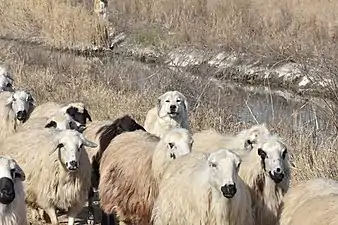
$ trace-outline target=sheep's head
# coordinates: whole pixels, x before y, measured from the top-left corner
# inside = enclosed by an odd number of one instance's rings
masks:
[[[10,97],[7,101],[7,106],[10,106],[13,110],[15,114],[17,120],[23,123],[27,120],[30,113],[33,109],[35,101],[35,100],[29,92],[23,91],[16,91],[12,93]]]
[[[25,179],[25,174],[18,164],[17,164],[15,160],[9,157],[0,156],[0,203],[3,204],[7,205],[11,203],[15,198],[15,183],[19,180],[24,181]]]
[[[260,141],[260,140],[264,138],[265,136],[270,135],[270,132],[267,127],[265,123],[262,124],[254,125],[248,129],[246,129],[240,132],[237,136],[238,136],[244,139],[244,149],[248,150],[252,150]]]
[[[9,71],[6,67],[2,66],[0,66],[0,91],[8,91],[12,92],[14,91],[13,86],[13,81],[14,81]]]
[[[272,180],[277,184],[283,181],[284,177],[289,175],[289,159],[286,146],[282,142],[277,136],[270,136],[266,137],[265,141],[257,147],[257,153],[261,160],[261,165],[263,169]]]
[[[96,146],[98,145],[86,139],[83,134],[78,132],[79,131],[71,130],[62,130],[61,132],[60,130],[55,141],[56,147],[52,150],[51,154],[57,150],[58,150],[58,156],[61,163],[69,172],[76,172],[78,169],[80,165],[80,159],[81,155],[84,150],[84,146],[92,148],[98,147]]]
[[[193,140],[189,131],[183,128],[173,128],[164,136],[162,141],[167,144],[167,157],[168,159],[175,160],[176,158],[186,154],[190,154],[193,141]]]
[[[177,91],[169,91],[161,95],[158,99],[157,108],[158,112],[158,116],[162,118],[168,117],[171,118],[183,118],[187,116],[188,114],[188,103],[186,97],[181,93]]]
[[[79,102],[75,103],[72,103],[62,108],[62,111],[67,113],[76,121],[83,125],[86,125],[87,119],[91,122],[92,122],[92,119],[89,113],[85,107],[83,103]]]
[[[66,113],[58,115],[56,115],[52,116],[51,118],[47,120],[45,127],[46,128],[53,128],[61,130],[71,129],[72,130],[76,130],[81,133],[86,129],[86,126],[81,124],[80,123],[76,121]]]
[[[228,198],[232,198],[237,192],[236,185],[238,178],[238,173],[241,162],[240,156],[229,150],[221,149],[210,154],[207,160],[210,173],[210,182],[213,187],[218,190],[222,193],[224,197]]]

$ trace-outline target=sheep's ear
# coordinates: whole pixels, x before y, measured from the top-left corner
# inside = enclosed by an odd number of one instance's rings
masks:
[[[86,110],[88,109],[84,109],[84,113],[83,113],[86,121],[87,117],[89,121],[92,122],[92,119],[88,111]]]
[[[91,148],[96,148],[98,145],[96,143],[92,142],[85,138],[83,134],[80,133],[81,140],[82,140],[84,145]]]
[[[56,147],[57,148],[55,148],[48,154],[50,155],[54,153],[57,149],[59,150],[64,146],[63,143],[59,143]]]
[[[47,125],[46,123],[45,128],[56,128],[57,127],[57,123],[56,122],[52,120],[53,121],[50,121]]]
[[[34,105],[36,101],[34,97],[30,94],[29,94],[27,98],[27,101],[32,104]]]
[[[8,106],[13,103],[14,99],[13,93],[7,100],[6,105],[7,106]]]
[[[14,178],[18,178],[22,181],[25,181],[26,176],[25,175],[24,171],[22,169],[17,163],[14,159],[11,159],[11,160],[14,165],[14,170],[12,175],[14,180]]]

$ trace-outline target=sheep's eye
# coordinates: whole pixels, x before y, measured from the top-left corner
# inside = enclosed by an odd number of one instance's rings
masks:
[[[165,102],[169,103],[171,101],[167,100]]]
[[[285,149],[282,154],[282,158],[285,159],[287,153],[287,149]]]
[[[80,149],[82,149],[84,145],[82,143],[80,146]]]
[[[13,85],[9,83],[8,84],[7,82],[6,87],[11,87]]]
[[[237,164],[237,168],[238,170],[241,164],[242,163],[240,163]]]
[[[263,159],[268,158],[266,152],[264,151],[260,148],[258,150],[258,155]]]

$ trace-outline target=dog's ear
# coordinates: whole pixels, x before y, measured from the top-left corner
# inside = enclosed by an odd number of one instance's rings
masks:
[[[189,105],[186,97],[182,94],[182,98],[184,105],[185,110],[187,113],[189,109]]]

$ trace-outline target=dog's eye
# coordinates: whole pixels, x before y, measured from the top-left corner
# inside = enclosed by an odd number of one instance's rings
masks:
[[[210,162],[209,165],[211,167],[215,167],[218,166],[214,163]]]
[[[177,103],[180,103],[182,101],[179,99],[178,98]]]
[[[167,100],[165,102],[169,103],[171,101]]]

